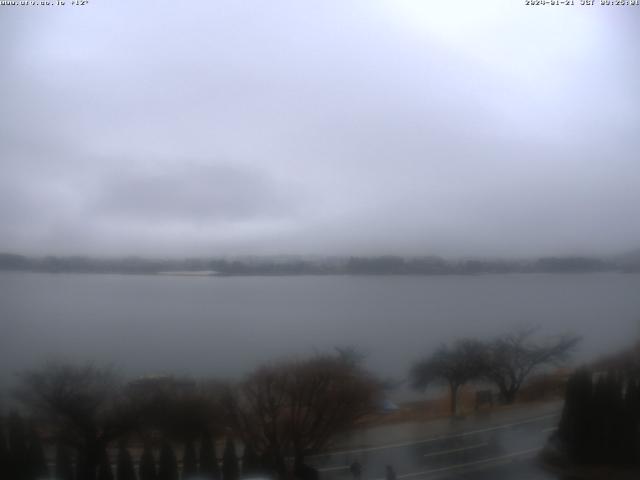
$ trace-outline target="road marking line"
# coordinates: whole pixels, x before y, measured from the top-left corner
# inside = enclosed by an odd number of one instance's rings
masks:
[[[555,426],[553,427],[547,428],[542,430],[543,433],[546,433],[557,430],[557,427]]]
[[[505,461],[515,457],[524,455],[541,450],[541,448],[537,447],[516,452],[496,457],[453,465],[424,471],[409,473],[397,476],[398,479],[415,477],[433,474],[466,467],[486,464],[492,462],[505,463]],[[374,480],[385,480],[380,478]]]
[[[320,468],[316,469],[320,472],[326,472],[333,471],[346,470],[350,468],[349,466],[335,466],[337,467],[332,467]]]
[[[480,448],[489,444],[484,442],[469,446],[453,449],[429,453],[423,455],[424,458],[449,454],[466,450]]]
[[[348,450],[336,451],[327,453],[307,456],[308,459],[319,458],[337,455],[353,454],[357,453],[383,450],[387,449],[404,447],[454,438],[458,438],[497,430],[544,420],[550,418],[559,416],[560,412],[549,414],[531,418],[523,421],[505,424],[492,427],[464,432],[458,434],[433,437],[415,441],[398,443]]]

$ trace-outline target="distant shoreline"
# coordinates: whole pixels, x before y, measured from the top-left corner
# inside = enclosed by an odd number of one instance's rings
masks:
[[[130,271],[98,271],[48,270],[0,269],[0,273],[16,273],[62,275],[66,274],[85,275],[115,275],[134,276],[167,277],[209,278],[256,277],[270,278],[283,277],[391,277],[395,278],[404,277],[460,277],[503,276],[509,275],[522,276],[549,275],[581,275],[613,274],[626,275],[639,275],[640,271],[607,270],[580,272],[514,271],[508,272],[484,272],[466,273],[462,272],[440,273],[350,273],[338,272],[314,273],[232,273],[193,271],[136,272]]]
[[[156,272],[155,275],[168,276],[181,276],[200,277],[215,276],[219,276],[221,273],[211,270],[196,270],[194,271],[164,271]]]
[[[54,256],[32,257],[9,253],[0,253],[0,271],[24,271],[48,273],[141,274],[151,275],[203,277],[220,276],[293,276],[364,275],[421,276],[552,273],[640,273],[640,251],[613,257],[563,256],[516,260],[475,258],[467,259],[445,259],[434,256],[411,257],[391,256],[312,257],[288,256],[257,257],[160,259],[135,257],[107,258],[76,256]]]

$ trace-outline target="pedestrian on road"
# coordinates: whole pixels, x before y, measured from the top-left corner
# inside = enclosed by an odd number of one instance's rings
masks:
[[[385,480],[396,480],[396,474],[394,470],[391,465],[387,465],[386,468]]]

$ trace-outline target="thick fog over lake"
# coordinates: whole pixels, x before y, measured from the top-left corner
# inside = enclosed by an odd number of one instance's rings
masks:
[[[382,376],[405,380],[411,363],[440,345],[463,335],[484,338],[503,333],[518,325],[540,325],[540,336],[578,331],[584,338],[574,359],[578,363],[633,343],[640,334],[640,275],[610,274],[560,275],[397,276],[252,277],[204,278],[148,276],[0,273],[0,302],[4,324],[0,347],[0,372],[5,382],[17,370],[37,366],[49,358],[113,363],[127,376],[155,373],[171,373],[226,377],[237,377],[265,362],[289,355],[305,356],[314,351],[327,351],[335,346],[356,345],[368,354],[366,365]]]

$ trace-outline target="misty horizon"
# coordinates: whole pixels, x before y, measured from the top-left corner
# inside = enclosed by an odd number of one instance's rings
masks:
[[[450,262],[472,260],[489,261],[524,262],[539,259],[555,258],[560,259],[578,258],[591,259],[607,259],[628,258],[635,261],[640,255],[640,247],[627,250],[606,252],[582,251],[575,252],[563,251],[526,255],[486,255],[476,254],[442,255],[435,252],[427,252],[405,253],[381,250],[368,253],[355,251],[333,254],[318,252],[296,253],[292,252],[270,253],[215,253],[191,254],[187,252],[163,255],[158,255],[132,252],[115,254],[87,253],[74,252],[66,253],[58,253],[47,251],[40,253],[30,253],[23,251],[0,251],[0,255],[40,259],[51,257],[62,258],[79,258],[108,261],[115,260],[138,259],[142,260],[173,261],[219,259],[225,260],[246,259],[254,259],[275,260],[280,259],[325,261],[326,260],[347,260],[351,258],[396,258],[408,260],[415,259],[439,259]]]

